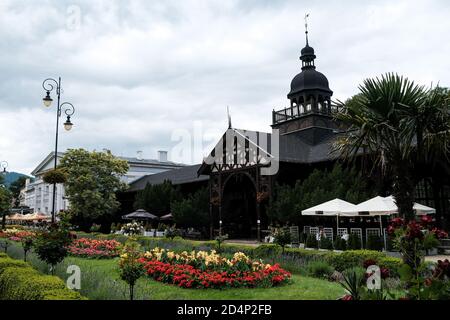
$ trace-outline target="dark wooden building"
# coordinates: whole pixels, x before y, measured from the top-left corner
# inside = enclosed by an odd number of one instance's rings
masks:
[[[333,113],[338,111],[331,101],[332,93],[326,76],[316,70],[314,49],[310,46],[306,38],[306,45],[301,51],[300,59],[302,64],[301,71],[292,79],[288,96],[289,106],[281,110],[272,110],[272,132],[268,133],[237,129],[230,125],[209,155],[201,165],[191,166],[145,177],[131,184],[128,205],[133,199],[133,193],[144,188],[147,183],[159,183],[169,179],[173,184],[182,186],[187,191],[192,191],[201,186],[209,185],[210,195],[210,213],[212,218],[211,233],[219,228],[233,238],[261,238],[260,230],[268,228],[268,219],[265,211],[266,205],[272,195],[275,183],[293,183],[308,176],[314,168],[327,168],[333,166],[338,157],[333,151],[333,143],[337,137],[345,133],[345,129],[333,119]],[[439,216],[449,216],[450,187],[443,185],[439,190],[438,199],[425,179],[418,187],[418,201],[437,208]]]

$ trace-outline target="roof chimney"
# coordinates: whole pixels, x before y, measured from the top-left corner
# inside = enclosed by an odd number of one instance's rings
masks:
[[[143,160],[142,153],[143,155],[143,151],[138,150],[136,153],[137,155],[136,156],[137,160]]]
[[[168,153],[167,151],[159,150],[158,153],[158,161],[163,162],[167,162],[168,160]]]

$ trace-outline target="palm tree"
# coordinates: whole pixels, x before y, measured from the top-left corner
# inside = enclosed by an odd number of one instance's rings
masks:
[[[450,135],[450,119],[448,95],[440,88],[428,89],[398,75],[390,73],[378,78],[364,80],[363,84],[359,86],[360,93],[345,103],[338,102],[341,111],[334,116],[349,128],[346,134],[337,140],[335,146],[344,158],[353,159],[362,154],[368,154],[373,158],[375,166],[381,167],[383,174],[392,176],[393,184],[393,193],[399,210],[399,214],[409,220],[414,217],[413,209],[414,195],[415,188],[418,181],[417,171],[419,167],[432,171],[438,168],[439,159],[448,159]]]

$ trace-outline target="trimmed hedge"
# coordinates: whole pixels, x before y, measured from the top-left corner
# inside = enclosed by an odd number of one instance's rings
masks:
[[[86,299],[77,292],[67,288],[62,280],[58,277],[40,274],[37,270],[33,269],[29,264],[22,261],[12,259],[1,254],[0,259],[0,300],[82,300]]]
[[[322,260],[328,263],[335,269],[340,272],[344,271],[346,269],[354,267],[361,267],[364,261],[370,259],[375,260],[380,267],[389,268],[392,276],[398,276],[398,269],[402,264],[402,260],[398,258],[388,256],[384,253],[378,251],[368,250],[351,250],[340,252],[329,251],[309,250],[293,248],[286,249],[286,254],[295,257],[299,259],[303,259],[307,262],[317,260]]]

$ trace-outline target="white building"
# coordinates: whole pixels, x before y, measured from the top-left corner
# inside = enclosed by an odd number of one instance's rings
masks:
[[[33,182],[28,178],[25,187],[22,191],[24,197],[23,204],[33,209],[34,212],[39,212],[51,215],[52,209],[53,185],[44,183],[43,176],[46,172],[54,168],[55,153],[51,152],[31,173],[35,178]],[[143,159],[140,152],[137,153],[137,157],[116,157],[128,162],[129,166],[129,170],[125,175],[121,177],[122,181],[128,184],[141,177],[146,175],[158,173],[165,171],[179,168],[184,166],[183,164],[175,163],[167,160],[167,151],[158,151],[158,160],[150,159]],[[60,184],[56,184],[55,212],[68,209],[69,205],[68,201],[65,197],[64,185]],[[58,151],[57,165],[64,154]]]

